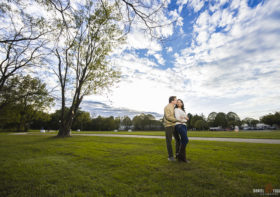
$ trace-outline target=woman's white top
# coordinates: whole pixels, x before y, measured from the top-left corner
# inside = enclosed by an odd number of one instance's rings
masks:
[[[187,120],[185,119],[187,116],[187,115],[183,110],[179,108],[175,108],[175,118],[181,122],[176,122],[176,125],[181,124],[185,124],[186,125]],[[184,118],[181,118],[182,117]]]

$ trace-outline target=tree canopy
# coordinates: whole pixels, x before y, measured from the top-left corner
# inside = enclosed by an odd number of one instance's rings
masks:
[[[46,84],[42,83],[38,78],[33,78],[28,75],[26,76],[17,76],[8,79],[8,91],[1,91],[0,104],[2,108],[0,112],[0,117],[2,126],[9,124],[14,125],[18,131],[27,131],[31,123],[36,119],[42,119],[46,118],[44,111],[48,110],[53,103],[53,99],[46,88]]]

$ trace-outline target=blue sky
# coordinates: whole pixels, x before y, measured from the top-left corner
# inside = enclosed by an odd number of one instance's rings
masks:
[[[155,19],[164,23],[168,23],[176,19],[174,23],[155,29],[154,33],[168,37],[164,42],[149,37],[143,30],[143,22],[136,18],[130,32],[127,36],[126,43],[115,48],[108,58],[113,66],[122,72],[121,82],[112,87],[109,92],[103,92],[99,95],[86,96],[81,106],[83,110],[88,111],[94,116],[134,116],[140,113],[150,113],[160,119],[163,114],[163,109],[168,102],[168,98],[173,94],[184,101],[187,112],[194,114],[203,114],[207,117],[210,112],[235,112],[242,118],[249,117],[258,118],[263,115],[280,111],[280,6],[279,0],[190,0],[167,0],[166,9],[159,12]],[[49,75],[45,77],[40,73],[41,78],[45,81],[50,89],[57,87],[56,79]],[[38,13],[38,6],[34,3],[26,7],[26,11],[32,14]],[[156,8],[161,0],[143,0],[143,2]],[[57,104],[51,111],[59,108],[59,99]],[[82,0],[70,1],[73,3],[82,2]],[[45,68],[37,72],[47,72]],[[148,14],[151,10],[145,10]],[[59,89],[55,92],[59,94]]]
[[[169,2],[168,11],[163,17],[170,18],[177,17],[178,21],[171,26],[163,27],[160,31],[168,35],[168,40],[162,43],[156,40],[152,40],[141,31],[140,25],[134,25],[127,39],[127,43],[116,50],[112,57],[112,64],[122,71],[122,78],[120,83],[111,89],[111,93],[89,96],[82,105],[84,110],[88,109],[96,115],[100,114],[106,116],[132,115],[142,112],[152,112],[158,117],[162,116],[163,108],[167,104],[169,96],[175,95],[184,101],[187,111],[194,114],[203,114],[207,116],[212,112],[225,112],[234,111],[242,118],[249,117],[258,118],[263,115],[280,111],[280,11],[280,1],[270,0],[251,0],[247,1],[237,0],[230,1],[224,0],[211,1],[193,0],[180,0]],[[95,108],[95,102],[104,104],[104,109],[101,107]]]

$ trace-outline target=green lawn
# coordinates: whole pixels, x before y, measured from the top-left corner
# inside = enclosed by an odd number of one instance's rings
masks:
[[[279,166],[280,162],[280,145],[235,143],[225,142],[190,141],[187,151],[188,158],[192,160],[190,164],[168,162],[165,144],[165,140],[159,139],[142,139],[76,136],[63,139],[45,135],[31,135],[17,136],[2,134],[0,138],[0,196],[200,196],[226,197],[249,196],[260,196],[252,193],[254,188],[259,189],[264,188],[267,184],[271,184],[273,188],[280,188]]]
[[[230,131],[188,131],[188,136],[191,137],[212,137],[233,138],[245,138],[266,139],[280,139],[280,130],[276,130],[278,131],[242,131],[238,132]],[[164,131],[135,131],[131,132],[123,131],[116,132],[108,131],[84,131],[78,132],[74,131],[71,133],[76,134],[94,133],[99,134],[118,134],[123,135],[121,134],[132,135],[147,135],[162,136],[166,135]],[[33,131],[29,133],[37,132],[39,131]],[[52,133],[48,133],[46,134],[50,134]]]

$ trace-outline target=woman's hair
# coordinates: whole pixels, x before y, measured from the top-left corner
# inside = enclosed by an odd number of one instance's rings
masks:
[[[185,112],[184,103],[181,99],[177,99],[177,101],[181,101],[182,105],[182,107],[181,107],[184,112]],[[175,108],[178,108],[178,105],[176,103]]]

